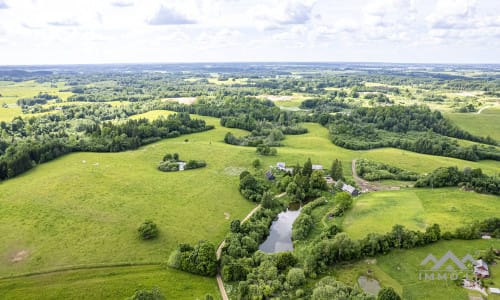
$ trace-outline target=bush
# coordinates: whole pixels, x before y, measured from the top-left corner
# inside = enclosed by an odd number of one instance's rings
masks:
[[[304,270],[300,268],[293,268],[291,269],[290,269],[286,277],[286,281],[290,286],[295,287],[302,285],[305,281],[305,277]]]
[[[154,239],[157,237],[159,232],[157,226],[154,222],[150,220],[146,220],[138,229],[140,236],[143,240],[147,240]]]
[[[205,241],[199,241],[197,245],[193,247],[187,244],[180,244],[176,250],[169,256],[168,265],[171,267],[195,274],[206,276],[215,276],[217,269],[216,249],[212,243]]]
[[[154,287],[151,291],[145,290],[137,290],[133,296],[127,298],[126,300],[164,300],[166,299],[159,289],[158,287]]]
[[[392,287],[383,287],[379,292],[377,298],[377,300],[401,300],[401,297],[396,293]]]

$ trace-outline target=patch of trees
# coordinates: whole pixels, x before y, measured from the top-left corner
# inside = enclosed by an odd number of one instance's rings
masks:
[[[328,214],[329,217],[339,217],[343,216],[345,212],[351,208],[353,203],[352,197],[349,193],[345,192],[337,192],[334,199],[335,203],[334,207],[333,208]]]
[[[362,108],[354,109],[350,115],[340,114],[328,117],[331,140],[337,145],[354,150],[361,150],[385,147],[393,147],[421,153],[451,157],[474,161],[484,159],[500,160],[500,152],[493,147],[482,145],[474,145],[467,147],[459,145],[457,141],[448,137],[470,140],[483,143],[495,144],[496,142],[490,138],[477,137],[463,131],[452,124],[437,111],[432,112],[427,107],[417,106],[404,107],[400,106],[390,107]]]
[[[180,244],[171,254],[168,261],[169,266],[180,270],[199,275],[206,276],[215,276],[217,270],[217,266],[216,250],[214,245],[207,241],[200,241],[194,246],[187,244]]]
[[[463,105],[456,110],[457,112],[464,113],[476,112],[478,111],[476,106],[474,104],[470,103],[468,104]]]
[[[422,100],[428,102],[444,102],[446,100],[446,96],[440,95],[431,94],[429,95],[424,96]]]
[[[384,104],[392,104],[395,102],[391,100],[384,94],[382,93],[368,93],[363,96],[363,98],[379,103]]]
[[[340,281],[337,281],[334,277],[326,276],[319,280],[316,284],[312,292],[311,299],[314,300],[346,299],[371,300],[375,300],[375,296],[365,293],[358,287],[351,287]]]
[[[311,216],[313,209],[319,206],[325,205],[329,201],[325,198],[321,197],[311,202],[310,202],[302,207],[300,214],[294,222],[292,228],[292,239],[293,241],[306,239],[309,234],[313,228],[314,224],[313,217]]]
[[[313,199],[319,197],[322,193],[328,189],[324,175],[322,170],[312,170],[312,164],[309,158],[302,167],[298,163],[293,169],[293,174],[285,173],[283,177],[281,177],[277,184],[279,190],[287,193],[287,195],[292,202],[302,202],[308,199]]]
[[[257,146],[256,151],[257,154],[265,156],[273,156],[277,155],[277,151],[276,149],[269,146],[267,145],[261,144]]]
[[[39,92],[39,94],[32,98],[22,98],[17,100],[16,103],[22,109],[23,113],[33,113],[38,112],[43,110],[42,105],[46,104],[49,100],[56,100],[56,102],[61,102],[61,99],[56,95],[52,95],[45,92]]]
[[[240,174],[240,178],[239,191],[243,197],[254,202],[261,202],[263,193],[269,188],[267,182],[263,178],[254,176],[249,171],[244,171]]]
[[[134,294],[134,295],[125,299],[126,300],[165,300],[166,298],[158,287],[153,287],[151,291],[143,289],[137,290]]]
[[[472,190],[481,193],[488,193],[498,195],[500,194],[500,178],[497,176],[490,176],[483,174],[480,168],[475,169],[465,168],[461,171],[456,167],[441,167],[436,169],[432,172],[418,179],[414,187],[434,187],[459,186],[467,190]]]
[[[206,166],[206,162],[202,160],[190,160],[187,162],[181,161],[177,152],[172,154],[168,153],[163,157],[163,160],[159,164],[157,168],[161,171],[168,172],[173,172],[181,170],[181,164],[183,165],[183,169],[186,170],[192,169],[201,168]]]
[[[306,99],[300,104],[300,108],[310,110],[314,114],[327,114],[335,112],[340,112],[347,109],[352,108],[344,99],[345,95],[338,95],[336,91],[333,92],[335,93],[331,93],[321,98]]]
[[[419,175],[418,173],[406,170],[386,164],[365,159],[360,159],[356,161],[356,173],[361,177],[369,181],[389,179],[399,180],[406,181],[414,181],[418,179]]]

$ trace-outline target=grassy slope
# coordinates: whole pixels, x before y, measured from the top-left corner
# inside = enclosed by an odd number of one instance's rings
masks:
[[[243,217],[254,205],[242,199],[237,190],[238,173],[257,157],[254,149],[227,145],[221,141],[228,130],[238,135],[245,135],[244,131],[219,127],[215,130],[161,141],[134,151],[119,153],[75,153],[42,165],[14,179],[1,183],[0,204],[0,276],[52,269],[64,266],[106,263],[163,261],[178,242],[194,242],[200,239],[207,239],[215,243],[221,240],[227,230],[230,219]],[[264,166],[273,165],[278,161],[285,161],[290,165],[304,162],[309,156],[314,163],[321,163],[327,168],[334,158],[342,158],[347,175],[350,170],[350,159],[362,157],[375,158],[380,161],[400,155],[406,158],[394,164],[404,168],[411,160],[414,169],[429,171],[440,165],[470,164],[463,161],[432,156],[434,164],[421,166],[418,162],[432,157],[399,150],[383,149],[368,151],[352,151],[335,146],[328,139],[328,131],[317,124],[305,124],[311,132],[307,135],[286,137],[286,147],[278,148],[278,157],[260,157]],[[160,173],[154,168],[166,152],[177,152],[185,159],[206,159],[208,168],[178,173]],[[160,238],[153,242],[140,242],[136,236],[136,227],[147,218],[152,218],[161,228]],[[25,260],[14,264],[10,260],[19,250],[27,250],[29,254]],[[476,162],[486,171],[498,170],[499,162]],[[208,123],[218,125],[218,119],[203,117]],[[198,277],[187,275],[187,282],[198,282]],[[177,286],[187,283],[180,277],[175,279]],[[4,280],[3,287],[17,289]],[[25,278],[27,285],[32,280],[36,283],[36,277]],[[225,211],[231,214],[229,221],[224,218]],[[162,114],[156,111],[151,117]],[[120,289],[120,284],[113,287]]]
[[[425,230],[426,226],[438,223],[443,231],[452,230],[473,220],[480,220],[500,214],[500,197],[461,191],[457,188],[442,188],[438,189],[412,189],[397,191],[387,191],[365,194],[356,199],[354,207],[346,215],[343,225],[345,231],[354,238],[362,238],[367,234],[366,229],[370,227],[370,232],[384,233],[390,231],[393,225],[400,224],[415,230]]]
[[[485,137],[489,135],[490,136],[497,141],[500,141],[500,110],[498,107],[486,109],[479,114],[475,113],[450,113],[445,115],[452,120],[456,124],[460,127],[468,131],[473,134]]]
[[[476,255],[477,250],[485,250],[491,247],[500,247],[500,242],[497,238],[493,240],[455,241],[442,241],[438,243],[419,248],[408,250],[393,251],[389,254],[372,259],[363,260],[355,263],[344,264],[334,269],[333,273],[339,280],[356,284],[357,278],[361,275],[366,275],[368,270],[371,270],[374,277],[379,280],[382,286],[393,286],[406,299],[468,299],[467,295],[472,292],[455,286],[452,282],[440,281],[420,281],[418,275],[419,270],[421,269],[420,263],[430,252],[439,259],[450,249],[459,259],[467,254]],[[494,273],[492,279],[496,284],[500,283],[500,274]]]
[[[157,266],[138,266],[122,268],[118,267],[86,270],[71,271],[5,280],[0,280],[0,290],[2,294],[2,299],[77,299],[81,300],[106,299],[114,299],[121,300],[134,294],[136,289],[150,289],[155,286],[160,288],[167,299],[202,299],[206,292],[215,296],[219,293],[214,280],[178,271]]]

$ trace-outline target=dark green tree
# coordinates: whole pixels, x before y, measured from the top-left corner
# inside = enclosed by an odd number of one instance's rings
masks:
[[[154,239],[158,236],[159,232],[159,231],[156,224],[151,220],[146,220],[143,224],[142,223],[138,229],[138,231],[140,236],[143,240],[147,240]]]
[[[337,159],[334,160],[336,161],[333,161],[330,171],[330,176],[335,180],[340,180],[344,179],[343,173],[343,169],[341,161]]]
[[[383,287],[379,292],[377,298],[377,300],[401,300],[401,297],[396,293],[392,287]]]

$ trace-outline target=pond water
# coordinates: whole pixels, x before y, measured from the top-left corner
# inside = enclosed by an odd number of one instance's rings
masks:
[[[285,211],[280,213],[277,220],[273,222],[270,228],[270,233],[266,240],[259,246],[259,250],[268,253],[272,253],[289,251],[293,251],[293,244],[291,238],[292,230],[292,226],[295,220],[300,214],[300,207],[290,207]]]
[[[358,278],[358,282],[363,291],[370,294],[377,295],[381,288],[380,284],[379,283],[376,279],[365,277],[367,276],[361,276]]]

